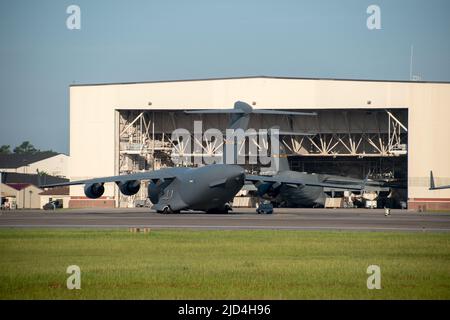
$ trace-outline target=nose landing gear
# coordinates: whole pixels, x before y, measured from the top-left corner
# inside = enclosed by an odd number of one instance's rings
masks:
[[[166,206],[162,209],[164,210],[157,210],[157,213],[164,214],[173,214],[180,213],[180,211],[178,210],[173,210],[169,207],[171,206]]]

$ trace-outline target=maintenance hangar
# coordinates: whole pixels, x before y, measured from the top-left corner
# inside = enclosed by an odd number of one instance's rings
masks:
[[[432,82],[355,80],[296,78],[259,76],[251,77],[123,83],[74,85],[70,86],[70,160],[69,175],[71,180],[84,179],[157,169],[173,165],[171,158],[173,153],[186,154],[186,144],[170,140],[173,130],[183,128],[192,133],[194,120],[201,120],[203,129],[216,128],[225,131],[228,121],[227,114],[185,114],[184,110],[211,109],[231,109],[236,101],[244,101],[256,109],[276,109],[297,111],[316,112],[316,116],[289,116],[258,114],[251,115],[249,128],[259,129],[277,126],[283,131],[303,132],[309,135],[282,136],[282,142],[292,170],[316,173],[327,173],[359,178],[368,177],[391,182],[400,188],[405,205],[411,210],[450,209],[450,190],[428,190],[430,169],[434,173],[436,184],[450,184],[450,83]],[[100,207],[131,206],[136,200],[146,198],[145,186],[133,197],[122,197],[114,184],[106,184],[104,196],[94,200],[85,197],[82,186],[71,186],[69,207],[95,206]],[[200,143],[204,154],[215,153],[219,147],[211,141],[197,141],[193,138],[191,143]],[[245,168],[252,171],[259,169],[252,165]]]

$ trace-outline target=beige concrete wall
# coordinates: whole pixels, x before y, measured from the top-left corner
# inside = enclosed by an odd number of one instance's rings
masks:
[[[19,191],[17,191],[16,200],[17,208],[20,209],[24,209],[22,208],[29,209],[33,209],[40,208],[40,197],[39,192],[40,194],[43,190],[36,187],[32,185],[29,186]]]
[[[27,166],[19,167],[16,172],[20,173],[33,174],[37,174],[36,170],[43,171],[53,176],[57,176],[66,177],[68,176],[69,158],[66,154],[59,154],[54,156],[31,164]]]
[[[5,184],[1,183],[0,184],[0,197],[15,197],[17,192],[17,190]]]
[[[115,134],[114,121],[115,109],[173,109],[230,108],[238,99],[249,103],[256,102],[255,108],[331,109],[350,108],[409,108],[409,114],[409,184],[408,197],[412,199],[435,198],[450,199],[450,190],[428,191],[428,178],[430,168],[434,172],[437,183],[450,184],[450,131],[449,127],[450,111],[450,84],[428,83],[362,81],[256,78],[246,79],[236,79],[150,83],[74,86],[70,87],[70,152],[71,162],[68,174],[72,180],[103,176],[114,175],[115,162]],[[71,196],[83,196],[82,187],[71,187]],[[108,184],[104,195],[111,198],[114,194],[114,185]]]

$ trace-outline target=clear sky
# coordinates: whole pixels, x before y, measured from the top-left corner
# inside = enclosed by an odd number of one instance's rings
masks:
[[[259,75],[276,76],[402,80],[409,80],[410,48],[414,45],[414,73],[429,81],[450,81],[450,0],[316,0],[304,1],[224,0],[156,1],[71,0],[0,0],[0,144],[16,145],[24,140],[30,140],[37,148],[69,153],[69,113],[68,88],[70,84],[245,76]],[[73,3],[81,8],[81,30],[70,30],[66,27],[67,7]],[[365,22],[370,15],[365,12],[372,3],[381,8],[381,30],[369,30]]]

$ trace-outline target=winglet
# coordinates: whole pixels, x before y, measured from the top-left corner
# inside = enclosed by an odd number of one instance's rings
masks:
[[[431,169],[430,172],[430,185],[429,190],[435,190],[436,186],[435,188],[435,184],[433,174]]]

